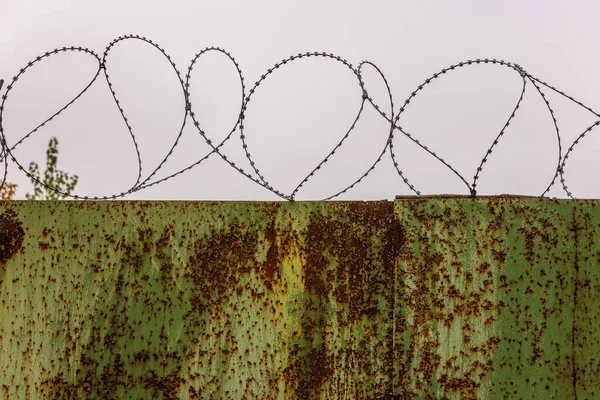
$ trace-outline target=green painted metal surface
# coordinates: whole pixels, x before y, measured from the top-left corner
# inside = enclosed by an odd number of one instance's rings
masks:
[[[399,333],[396,358],[398,383],[407,393],[454,398],[524,398],[547,399],[596,398],[600,396],[599,356],[597,315],[599,296],[592,288],[600,276],[600,210],[598,202],[537,199],[501,198],[477,200],[449,198],[437,200],[420,199],[399,201],[396,206],[398,217],[406,228],[409,248],[399,262],[397,314],[407,318]]]
[[[596,398],[600,396],[600,349],[598,321],[600,310],[600,202],[507,197],[503,198],[400,198],[393,202],[0,202],[0,351],[2,398],[280,398],[388,398],[397,399]]]

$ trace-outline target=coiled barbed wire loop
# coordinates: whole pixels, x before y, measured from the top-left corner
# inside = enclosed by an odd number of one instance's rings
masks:
[[[137,35],[125,35],[115,39],[108,44],[101,56],[88,48],[71,46],[54,49],[37,57],[22,68],[6,87],[0,101],[0,161],[4,166],[0,188],[6,183],[9,165],[14,164],[31,179],[39,184],[68,198],[79,199],[117,199],[163,182],[190,170],[215,154],[240,174],[285,200],[294,200],[298,192],[342,147],[354,130],[366,107],[372,107],[389,125],[389,131],[380,151],[364,172],[343,189],[325,197],[326,200],[333,199],[352,189],[367,177],[388,153],[398,175],[411,191],[417,195],[422,194],[400,168],[400,162],[394,150],[394,137],[399,134],[403,135],[446,167],[464,183],[472,196],[477,196],[477,184],[486,163],[507,131],[521,105],[528,86],[532,85],[543,101],[552,120],[556,136],[558,153],[556,160],[556,166],[551,179],[541,196],[545,196],[559,177],[563,190],[569,198],[575,198],[569,189],[564,174],[566,164],[575,147],[595,128],[600,125],[600,114],[564,92],[528,73],[518,64],[496,59],[474,59],[454,64],[432,75],[416,87],[396,111],[390,86],[382,70],[370,61],[361,61],[357,67],[338,55],[322,52],[309,52],[297,54],[284,59],[273,65],[247,90],[241,67],[230,53],[218,47],[207,47],[193,56],[184,78],[166,51],[150,39]],[[362,97],[359,109],[351,124],[330,152],[300,181],[292,192],[287,194],[272,186],[259,168],[258,164],[251,154],[246,136],[244,121],[249,110],[254,93],[265,81],[279,70],[292,63],[305,58],[323,58],[342,65],[355,75]],[[104,78],[134,146],[137,160],[137,177],[135,182],[127,191],[99,196],[64,193],[46,185],[28,172],[13,154],[16,148],[70,107],[98,81],[100,76]],[[522,84],[520,92],[512,111],[484,154],[470,182],[449,163],[400,125],[401,118],[410,104],[427,85],[459,69],[486,65],[493,65],[507,68],[520,75]],[[126,41],[139,41],[156,49],[170,64],[177,77],[185,102],[179,130],[173,143],[157,167],[145,176],[142,167],[142,157],[134,131],[120,102],[109,75],[107,59],[112,49]],[[71,100],[12,145],[7,142],[3,124],[5,105],[15,85],[31,67],[50,57],[67,52],[78,52],[94,58],[97,64],[96,72],[87,84]],[[193,110],[190,88],[194,67],[200,58],[209,53],[217,53],[227,58],[233,65],[238,75],[241,89],[241,103],[237,119],[223,140],[215,144],[207,135]],[[589,112],[599,119],[578,135],[563,154],[563,144],[555,113],[544,90],[549,90],[571,101]],[[178,146],[189,119],[211,150],[189,165],[165,177],[152,181]],[[372,100],[362,74],[366,68],[374,70],[383,83],[387,96],[386,108]],[[222,148],[238,131],[243,152],[251,167],[252,171],[246,171],[232,161],[223,153]],[[3,81],[0,81],[1,94]]]

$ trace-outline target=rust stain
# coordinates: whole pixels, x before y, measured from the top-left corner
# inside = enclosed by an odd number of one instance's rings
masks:
[[[308,345],[307,354],[298,359],[296,367],[298,374],[296,395],[300,398],[308,398],[309,394],[319,390],[332,375],[334,361],[326,351],[328,344],[326,329],[328,323],[327,314],[328,295],[332,292],[337,303],[348,305],[348,325],[365,318],[373,321],[379,314],[379,296],[388,296],[388,305],[393,303],[390,284],[393,280],[393,266],[405,242],[404,229],[394,216],[394,204],[390,202],[350,202],[345,204],[344,218],[332,218],[325,215],[316,214],[311,216],[306,235],[306,263],[304,269],[305,302],[301,322],[303,337],[309,339],[319,336],[322,342],[319,346]],[[393,348],[389,347],[389,362],[386,366],[388,376],[393,375]],[[338,318],[340,327],[347,323]],[[345,349],[350,356],[354,349]],[[368,332],[364,340],[368,341]]]
[[[426,236],[422,236],[419,240],[423,249],[422,262],[417,262],[408,266],[406,271],[414,281],[415,289],[405,295],[405,300],[413,315],[413,321],[410,327],[410,341],[420,353],[420,359],[414,370],[415,384],[418,391],[424,390],[431,380],[441,361],[439,356],[436,352],[437,343],[430,333],[432,322],[435,318],[431,305],[431,290],[429,282],[432,272],[438,268],[443,259],[439,254],[432,254],[430,239]],[[414,359],[417,356],[414,351],[409,351],[408,356],[401,363],[400,368],[401,374],[408,374]],[[460,296],[457,291],[454,295]]]
[[[127,374],[122,361],[120,354],[116,354],[113,361],[104,368],[99,378],[99,384],[95,386],[98,391],[98,397],[105,399],[117,399],[117,392],[120,387],[126,387],[127,379]]]
[[[170,289],[174,287],[172,279],[170,279],[174,266],[172,259],[167,253],[170,247],[171,239],[174,235],[174,229],[173,224],[167,224],[163,229],[163,231],[159,239],[154,243],[154,247],[157,261],[159,262],[162,282],[164,287]],[[152,246],[150,245],[144,245],[144,253],[147,253]]]
[[[89,359],[83,355],[80,363],[86,370],[78,369],[78,383],[72,383],[66,378],[63,373],[59,372],[55,377],[41,382],[41,386],[49,389],[48,398],[67,398],[72,399],[92,397],[111,400],[118,400],[117,392],[121,388],[123,389],[127,387],[132,377],[128,375],[120,354],[115,354],[112,362],[105,366],[99,375],[95,374],[98,366],[98,362]]]
[[[321,215],[313,216],[310,222],[306,239],[307,253],[305,272],[305,287],[312,295],[323,296],[333,291],[338,302],[350,304],[349,320],[353,321],[365,315],[372,317],[377,313],[377,300],[373,295],[390,282],[391,267],[395,262],[405,241],[404,228],[394,217],[393,202],[374,202],[370,203],[348,202],[347,220],[332,219]],[[388,274],[373,269],[376,261],[387,267]],[[330,265],[333,260],[337,265],[335,278],[327,269]],[[374,239],[381,235],[383,243],[373,243]],[[334,278],[338,287],[333,290]]]
[[[153,396],[160,393],[163,399],[172,400],[179,399],[178,391],[181,386],[185,384],[185,381],[180,376],[180,371],[177,370],[163,377],[158,376],[154,371],[150,371],[148,377],[144,378],[144,385],[154,390]]]
[[[196,312],[203,312],[211,305],[216,305],[227,300],[226,295],[228,290],[235,288],[240,276],[250,272],[258,245],[258,234],[254,232],[246,232],[240,224],[232,224],[227,232],[214,232],[210,238],[197,240],[194,245],[194,253],[189,259],[187,264],[188,268],[187,274],[199,290],[201,297],[194,300],[199,308]]]
[[[275,220],[273,219],[270,223],[266,229],[264,234],[267,242],[271,244],[267,252],[266,260],[264,263],[264,269],[266,278],[273,280],[277,274],[279,270],[279,264],[280,260],[279,253],[279,249],[277,241],[277,231],[275,225]]]
[[[398,363],[400,382],[405,375],[411,376],[412,396],[430,390],[432,382],[436,382],[442,393],[466,399],[478,399],[484,378],[494,370],[490,360],[494,350],[499,347],[499,339],[495,337],[483,342],[480,320],[488,330],[497,322],[495,298],[497,266],[506,263],[506,253],[502,247],[504,234],[503,216],[498,207],[488,203],[491,216],[488,224],[476,219],[469,228],[469,222],[474,219],[463,209],[448,211],[451,206],[438,208],[417,207],[410,210],[408,219],[414,218],[419,221],[419,229],[412,231],[413,243],[418,243],[418,256],[410,252],[406,254],[406,270],[401,272],[411,279],[410,289],[402,297],[412,317],[411,325],[403,328],[411,347],[405,350]],[[472,266],[464,263],[462,253],[464,242],[455,242],[454,231],[473,230],[469,237],[478,237],[482,231],[489,235],[485,243],[474,242],[473,251],[481,261]],[[440,330],[444,335],[457,330],[461,336],[460,345],[447,355],[439,352],[439,347],[445,345],[439,342]],[[499,278],[499,289],[507,285],[505,276]]]
[[[15,212],[11,210],[6,210],[0,217],[0,265],[5,265],[8,260],[21,250],[23,240],[24,236],[24,232],[21,221],[18,218]]]

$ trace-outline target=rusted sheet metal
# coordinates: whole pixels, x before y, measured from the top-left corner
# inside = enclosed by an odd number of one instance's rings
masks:
[[[0,202],[0,334],[2,398],[339,398],[441,398],[458,399],[515,398],[588,398],[598,397],[600,352],[598,329],[600,274],[600,202],[509,198],[410,198],[387,202],[300,202],[278,203],[222,202]]]
[[[575,326],[573,337],[575,372],[573,376],[576,381],[576,399],[587,399],[600,398],[600,202],[594,201],[584,202],[585,207],[581,207],[576,210],[576,222],[573,227],[576,239],[575,246],[578,250],[576,254],[575,271],[575,280],[576,290],[574,294],[575,308],[574,316]]]
[[[598,201],[573,201],[525,198],[496,198],[478,199],[458,198],[420,199],[399,199],[395,209],[406,230],[407,247],[400,257],[396,279],[396,307],[395,386],[408,398],[419,397],[475,399],[520,398],[599,398],[600,392],[599,360],[600,355],[598,315],[600,302],[597,289],[600,280],[599,235],[600,210]]]
[[[4,398],[214,398],[374,398],[390,392],[393,371],[392,342],[393,263],[399,248],[399,225],[394,217],[393,202],[353,203],[23,202],[2,203],[3,230],[1,298],[4,312],[0,324],[2,386]]]

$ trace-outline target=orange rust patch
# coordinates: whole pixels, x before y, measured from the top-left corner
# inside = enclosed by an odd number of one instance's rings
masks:
[[[347,220],[335,220],[322,216],[312,216],[308,229],[306,244],[305,288],[310,293],[322,297],[332,290],[338,302],[349,304],[350,311],[349,320],[353,321],[365,314],[372,317],[378,313],[378,302],[377,295],[381,294],[393,279],[393,266],[405,242],[404,229],[394,217],[393,202],[376,202],[368,203],[352,202],[348,204]],[[327,270],[333,262],[337,265],[334,273]],[[382,238],[379,243],[374,243],[373,238]]]
[[[323,385],[333,372],[329,358],[326,354],[326,349],[324,345],[319,349],[312,349],[308,355],[302,361],[300,372],[300,378],[298,386],[296,390],[296,394],[300,399],[309,398],[311,393]]]
[[[0,217],[0,265],[3,265],[21,249],[24,236],[24,231],[22,225],[13,210],[6,210]]]
[[[379,302],[382,297],[386,298],[388,304],[393,305],[393,295],[394,265],[405,242],[404,229],[394,217],[394,206],[392,202],[350,202],[342,205],[345,209],[342,218],[338,217],[334,219],[323,215],[313,215],[308,226],[305,245],[306,263],[304,270],[305,297],[301,319],[302,334],[305,339],[310,340],[317,335],[321,335],[322,343],[319,348],[310,346],[306,355],[298,359],[295,367],[298,380],[296,395],[300,398],[306,398],[323,386],[332,374],[332,361],[327,354],[327,311],[328,297],[331,293],[339,305],[348,304],[347,323],[352,323],[362,318],[375,319],[380,315]],[[389,377],[393,370],[393,350],[390,346],[390,362],[386,366]]]
[[[238,225],[234,224],[229,227],[229,232],[216,232],[210,238],[197,240],[194,245],[194,255],[189,258],[187,274],[198,288],[204,299],[210,303],[213,298],[218,302],[225,301],[225,294],[231,288],[236,287],[240,275],[249,272],[257,249],[258,239],[256,232],[246,232]]]
[[[265,278],[265,282],[267,285],[279,275],[280,263],[279,247],[277,239],[278,235],[275,225],[275,219],[272,219],[270,223],[266,229],[264,233],[266,242],[270,244],[263,267]]]
[[[175,400],[179,398],[178,392],[180,388],[185,382],[179,375],[179,371],[175,371],[163,377],[158,376],[154,371],[150,371],[149,376],[144,379],[144,384],[155,391],[154,395],[160,393],[163,399]]]

